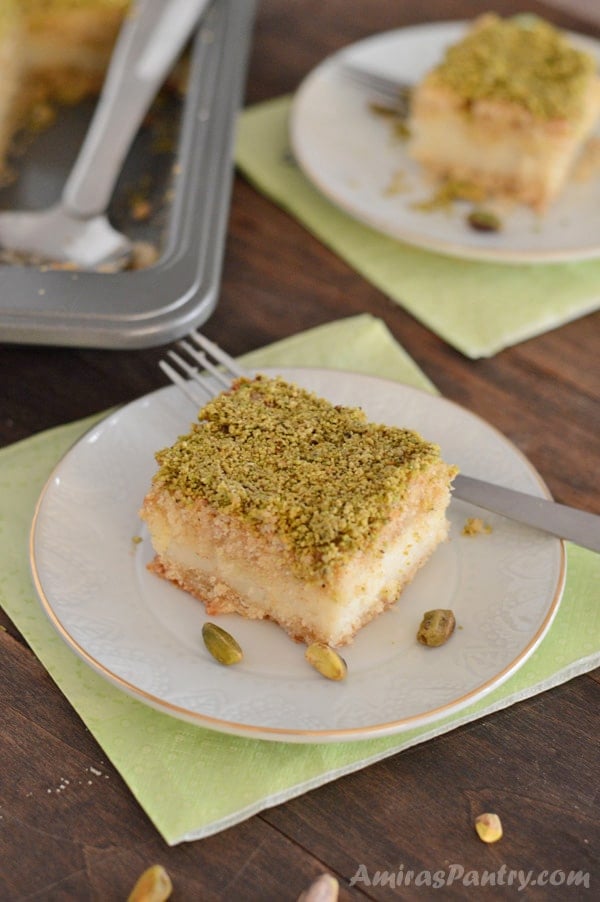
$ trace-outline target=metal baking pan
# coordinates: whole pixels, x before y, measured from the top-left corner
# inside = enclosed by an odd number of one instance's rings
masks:
[[[75,271],[20,264],[0,264],[0,342],[107,348],[142,348],[169,342],[205,322],[217,304],[232,179],[235,119],[243,97],[248,48],[250,44],[255,5],[251,0],[215,0],[199,29],[191,49],[189,83],[184,99],[163,92],[131,149],[108,212],[115,226],[137,241],[149,241],[159,250],[155,262],[150,267],[113,273]],[[0,191],[0,208],[44,208],[57,200],[84,135],[94,105],[82,105],[60,112],[55,125],[36,137],[17,162],[18,179]],[[146,222],[136,222],[133,213],[135,192],[141,193],[151,214]]]

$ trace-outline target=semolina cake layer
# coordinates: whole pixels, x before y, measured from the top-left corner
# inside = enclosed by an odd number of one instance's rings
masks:
[[[492,101],[480,101],[468,117],[454,107],[450,98],[428,90],[423,90],[416,103],[410,154],[435,178],[468,183],[491,195],[502,195],[543,210],[562,190],[583,142],[591,132],[600,113],[600,78],[589,92],[584,110],[579,120],[572,124],[562,121],[533,123],[529,114],[512,106]]]
[[[337,646],[351,641],[358,630],[392,603],[447,534],[446,510],[455,469],[442,461],[437,448],[412,431],[368,423],[361,410],[336,406],[282,380],[257,377],[254,381],[242,379],[200,411],[198,424],[170,448],[157,453],[159,468],[140,514],[146,521],[156,555],[151,570],[202,599],[209,614],[236,612],[252,619],[270,619],[281,625],[293,638],[308,642],[317,639]]]
[[[144,514],[157,555],[149,568],[156,574],[174,583],[203,602],[209,615],[237,613],[250,619],[269,619],[279,624],[295,640],[307,642],[318,640],[337,646],[349,643],[363,626],[394,603],[440,542],[446,540],[448,525],[445,512],[450,497],[444,468],[443,476],[435,486],[414,485],[414,500],[409,511],[398,511],[381,530],[370,552],[359,552],[327,579],[302,579],[294,574],[284,545],[273,535],[258,535],[240,523],[236,517],[217,514],[203,502],[183,510],[169,493],[159,490],[147,498]]]

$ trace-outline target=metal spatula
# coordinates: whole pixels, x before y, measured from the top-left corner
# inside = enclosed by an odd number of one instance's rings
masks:
[[[123,24],[97,106],[86,137],[57,205],[40,211],[11,211],[0,214],[0,247],[50,261],[68,262],[81,269],[93,269],[107,265],[118,270],[126,265],[132,250],[132,241],[112,227],[105,214],[124,160],[146,112],[207,6],[211,0],[138,0]]]

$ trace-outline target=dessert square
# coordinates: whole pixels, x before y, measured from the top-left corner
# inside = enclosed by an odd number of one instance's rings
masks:
[[[74,103],[100,90],[117,35],[131,0],[0,0],[0,64],[2,68],[2,81],[0,85],[0,172],[6,167],[6,156],[15,133],[21,128],[39,128],[52,119],[52,103]]]
[[[210,616],[235,612],[250,619],[271,619],[299,642],[321,641],[336,647],[351,642],[361,628],[396,601],[400,593],[448,533],[446,510],[456,469],[442,461],[438,447],[411,430],[370,423],[361,409],[337,406],[281,378],[241,379],[203,408],[190,432],[156,455],[159,467],[141,510],[156,554],[149,569],[199,598]]]
[[[20,5],[26,31],[24,50],[25,67],[28,75],[29,89],[43,98],[48,96],[66,102],[75,102],[90,92],[98,91],[101,87],[112,49],[125,14],[129,6],[129,0],[21,0]]]
[[[593,57],[572,45],[567,36],[537,17],[520,15],[508,20],[489,13],[477,19],[463,40],[448,48],[444,58],[413,90],[408,151],[434,179],[466,184],[471,195],[476,188],[484,195],[507,197],[543,212],[564,186],[579,151],[600,117],[600,82]]]
[[[22,59],[19,48],[23,35],[21,24],[16,5],[12,0],[5,0],[0,7],[0,69],[2,76],[0,83],[0,167],[5,154],[8,150],[14,129],[16,125],[16,106],[22,71]]]

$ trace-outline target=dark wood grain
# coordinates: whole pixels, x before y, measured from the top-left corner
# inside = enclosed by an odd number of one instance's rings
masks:
[[[527,899],[591,898],[598,885],[597,744],[599,732],[598,671],[353,774],[208,839],[170,849],[162,841],[119,776],[4,613],[0,617],[0,898],[8,900],[124,900],[138,873],[155,860],[167,866],[175,885],[174,899],[293,900],[314,877],[326,869],[340,879],[342,899],[429,899],[435,892],[428,887],[348,884],[363,863],[370,875],[445,870],[454,864],[479,874],[499,869],[589,872],[592,888],[528,887]],[[510,437],[541,471],[556,499],[600,513],[597,467],[600,449],[598,422],[600,316],[590,315],[479,362],[464,358],[362,278],[238,176],[234,186],[219,305],[204,330],[235,355],[326,321],[366,311],[380,317],[443,393],[479,413]],[[164,383],[156,365],[163,348],[131,352],[3,345],[0,354],[0,443],[9,444],[39,431],[129,401]],[[429,20],[470,17],[481,11],[479,0],[374,0],[356,4],[341,0],[264,0],[259,4],[247,88],[248,104],[292,91],[315,64],[337,48],[378,31]],[[473,817],[484,808],[501,812],[506,836],[498,846],[483,846],[473,833]],[[508,899],[519,897],[515,886],[469,887],[458,881],[443,890],[443,898]],[[600,34],[558,10],[531,1],[526,6],[563,26]],[[500,14],[520,10],[515,0],[499,0],[492,5]]]

